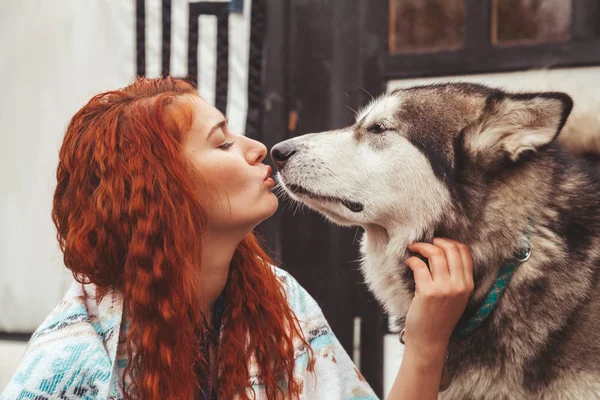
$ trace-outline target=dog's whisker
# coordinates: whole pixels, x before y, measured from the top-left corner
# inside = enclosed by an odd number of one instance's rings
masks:
[[[372,94],[367,91],[367,90],[360,86],[356,86],[363,91],[368,95],[370,96],[371,100],[375,100],[375,99]]]
[[[354,112],[354,117],[355,119],[358,114],[358,111],[347,105],[346,106],[347,108]]]
[[[356,242],[357,237],[360,230],[360,228],[356,228],[354,237],[352,242],[353,246]]]

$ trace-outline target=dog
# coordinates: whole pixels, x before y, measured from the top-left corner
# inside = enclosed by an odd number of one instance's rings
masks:
[[[583,158],[571,155],[557,139],[574,105],[570,96],[562,92],[513,93],[473,83],[447,83],[402,88],[378,97],[358,113],[354,125],[338,130],[302,135],[275,145],[270,154],[278,169],[277,180],[290,197],[343,226],[361,226],[364,231],[361,240],[361,271],[369,288],[387,312],[399,317],[405,316],[414,294],[415,286],[411,270],[403,263],[410,255],[406,246],[415,241],[432,241],[433,237],[448,237],[469,245],[473,257],[475,288],[457,329],[477,316],[499,276],[510,263],[514,268],[508,284],[488,317],[472,331],[462,335],[454,333],[448,347],[445,369],[451,381],[440,394],[440,399],[600,399],[600,169]]]

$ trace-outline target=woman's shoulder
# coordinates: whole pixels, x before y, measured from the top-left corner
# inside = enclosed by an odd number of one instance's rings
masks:
[[[116,317],[115,298],[103,299],[101,303],[96,301],[93,289],[87,285],[74,283],[62,300],[32,335],[26,351],[14,375],[2,394],[0,399],[27,398],[99,398],[105,397],[112,369],[112,356],[115,339],[115,321],[121,321]]]
[[[283,282],[286,292],[294,292],[301,288],[300,284],[297,281],[292,275],[283,269],[277,266],[271,265],[272,270],[279,280]]]
[[[273,267],[276,276],[282,281],[287,299],[290,307],[297,317],[306,340],[311,346],[315,350],[333,345],[337,347],[338,343],[320,307],[317,302],[301,285],[292,275],[278,267]]]
[[[297,280],[288,272],[276,266],[272,266],[275,275],[282,281],[287,299],[292,309],[300,319],[301,316],[322,316],[322,311],[318,304],[315,300]]]

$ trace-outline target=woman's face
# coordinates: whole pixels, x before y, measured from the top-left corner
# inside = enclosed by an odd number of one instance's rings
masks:
[[[271,167],[261,164],[267,153],[266,147],[261,143],[229,131],[226,119],[217,109],[199,97],[189,97],[195,104],[194,118],[190,131],[184,135],[182,145],[203,178],[208,184],[216,189],[216,193],[206,189],[200,194],[207,217],[209,230],[224,232],[240,232],[244,235],[265,219],[269,217],[276,211],[278,204],[277,198],[271,191],[275,184],[271,176]]]

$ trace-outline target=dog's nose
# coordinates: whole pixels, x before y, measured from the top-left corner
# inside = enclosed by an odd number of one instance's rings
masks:
[[[282,168],[285,163],[292,155],[296,153],[295,147],[291,143],[283,142],[274,146],[271,151],[271,157],[278,168]]]

